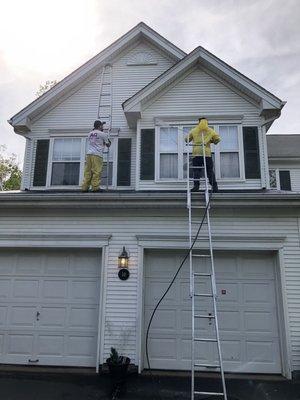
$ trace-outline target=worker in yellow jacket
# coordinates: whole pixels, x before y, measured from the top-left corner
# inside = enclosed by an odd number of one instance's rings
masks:
[[[201,117],[197,126],[193,128],[185,139],[186,142],[192,142],[193,146],[192,159],[192,163],[193,167],[200,167],[198,168],[193,168],[194,186],[190,191],[195,192],[199,190],[200,176],[201,178],[202,172],[201,168],[204,164],[203,151],[202,138],[203,133],[204,144],[204,148],[206,164],[207,175],[213,192],[218,192],[218,186],[215,177],[212,158],[210,145],[211,143],[216,144],[220,142],[220,136],[212,129],[208,127],[208,123],[207,118]]]

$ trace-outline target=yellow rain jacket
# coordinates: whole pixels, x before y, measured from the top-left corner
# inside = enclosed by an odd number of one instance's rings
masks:
[[[202,132],[203,132],[205,155],[207,157],[211,157],[211,150],[210,145],[211,143],[215,144],[219,143],[221,139],[219,135],[212,129],[208,127],[208,122],[206,119],[202,119],[198,125],[194,128],[193,128],[185,139],[186,142],[193,142],[193,153],[192,151],[193,156],[203,156],[202,137]]]

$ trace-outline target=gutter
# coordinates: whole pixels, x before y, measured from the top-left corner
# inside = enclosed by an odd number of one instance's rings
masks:
[[[91,209],[165,209],[171,210],[178,209],[186,210],[186,192],[150,193],[141,192],[123,193],[99,193],[83,194],[79,192],[63,193],[35,193],[29,192],[8,193],[2,192],[0,195],[0,210],[5,213],[9,209],[80,209],[84,210]],[[261,208],[276,208],[280,207],[289,208],[300,208],[300,193],[272,193],[268,192],[252,193],[240,193],[231,192],[213,194],[212,203],[212,209]],[[203,198],[199,196],[199,201],[195,200],[195,205],[203,205]]]

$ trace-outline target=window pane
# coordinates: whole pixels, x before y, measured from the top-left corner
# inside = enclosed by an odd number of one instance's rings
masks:
[[[190,154],[191,153],[193,149],[192,144],[192,142],[188,143],[185,142],[185,138],[189,135],[188,134],[192,128],[193,127],[183,127],[183,144],[184,142],[183,151],[185,153],[187,153],[188,150]]]
[[[279,171],[280,185],[280,189],[282,190],[291,191],[291,184],[290,175],[290,171],[286,170],[281,170]]]
[[[187,172],[188,168],[189,168],[190,174],[190,178],[194,177],[193,176],[193,169],[190,168],[189,167],[187,163],[187,155],[185,152],[183,155],[183,178],[186,179],[187,177]],[[189,162],[190,166],[192,166],[192,160],[190,157]]]
[[[275,189],[277,189],[277,182],[276,175],[276,171],[275,169],[271,169],[270,171],[269,169],[270,184],[270,188]]]
[[[112,185],[113,167],[113,162],[109,162],[109,167],[107,171],[107,163],[105,162],[103,162],[103,166],[101,180],[101,184],[102,186],[106,186],[107,184],[107,175],[108,177],[108,185],[110,186]]]
[[[177,154],[161,154],[160,157],[160,178],[178,178],[178,158]]]
[[[81,147],[81,139],[79,138],[72,138],[68,139],[64,138],[65,139],[55,139],[54,141],[53,152],[53,161],[79,161],[80,159]]]
[[[224,150],[224,151],[228,150],[229,151],[238,151],[239,146],[238,145],[238,130],[237,126],[220,126],[219,129],[219,133],[221,137],[220,147],[220,151]]]
[[[178,150],[178,137],[177,128],[175,127],[172,127],[168,128],[160,128],[160,152],[177,152]]]
[[[239,157],[238,153],[221,153],[220,155],[221,169],[220,167],[221,173],[221,178],[236,178],[240,177],[239,164]]]
[[[69,163],[71,162],[65,163],[60,162],[58,163],[53,163],[52,166],[52,172],[51,185],[78,185],[79,183],[79,173],[80,163],[73,163],[75,162]]]

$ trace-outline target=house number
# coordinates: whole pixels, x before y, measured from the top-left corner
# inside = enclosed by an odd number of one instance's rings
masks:
[[[129,278],[130,274],[128,269],[124,268],[123,268],[119,270],[118,275],[119,279],[122,280],[127,280]]]

